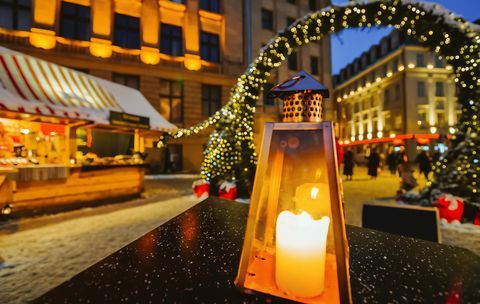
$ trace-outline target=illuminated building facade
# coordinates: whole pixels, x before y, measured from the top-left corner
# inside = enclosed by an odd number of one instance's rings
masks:
[[[456,88],[451,67],[446,65],[444,60],[438,57],[428,49],[412,42],[399,32],[395,31],[383,38],[379,44],[373,46],[340,71],[339,75],[334,75],[334,98],[337,103],[339,126],[339,138],[344,145],[356,147],[357,152],[362,153],[373,144],[385,153],[388,145],[404,145],[410,159],[414,158],[418,147],[439,148],[434,144],[442,141],[451,133],[460,113],[460,109],[456,102]]]
[[[228,101],[230,89],[259,49],[280,30],[300,16],[327,5],[329,0],[264,0],[260,1],[198,0],[0,0],[2,15],[0,22],[0,43],[6,47],[99,77],[139,89],[149,101],[166,119],[180,127],[189,127],[207,118]],[[325,39],[320,43],[312,43],[300,49],[291,59],[272,75],[271,84],[287,79],[302,68],[312,74],[327,86],[331,88],[330,47],[329,39]],[[198,172],[208,134],[198,134],[173,143],[169,147],[169,158],[173,161],[175,170]],[[281,110],[274,101],[262,97],[256,119],[262,126],[264,121],[278,121]],[[158,158],[158,163],[165,163],[159,150],[149,150],[150,157]]]

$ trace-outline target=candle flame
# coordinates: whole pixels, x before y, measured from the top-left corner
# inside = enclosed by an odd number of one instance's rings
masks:
[[[312,199],[316,199],[318,195],[319,189],[317,187],[313,187],[311,190],[311,197]]]

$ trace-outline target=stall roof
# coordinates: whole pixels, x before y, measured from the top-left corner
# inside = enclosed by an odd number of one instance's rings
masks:
[[[176,127],[159,114],[138,90],[102,79],[23,54],[0,46],[0,110],[51,116],[74,119],[86,120],[99,124],[109,124],[110,111],[121,112],[150,118],[151,130],[166,131],[174,130]]]

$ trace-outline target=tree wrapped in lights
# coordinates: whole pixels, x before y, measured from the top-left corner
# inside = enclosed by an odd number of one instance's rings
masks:
[[[431,199],[439,190],[461,196],[473,205],[480,206],[479,186],[477,182],[480,173],[479,126],[480,81],[479,76],[480,56],[479,52],[480,36],[478,26],[473,25],[445,10],[436,4],[403,0],[373,0],[369,1],[352,1],[345,5],[328,7],[300,18],[283,31],[278,33],[260,52],[258,56],[249,66],[232,89],[229,103],[205,121],[188,129],[181,129],[164,137],[161,142],[196,134],[211,126],[216,126],[209,139],[201,169],[201,176],[207,180],[225,179],[234,180],[248,187],[251,183],[256,162],[255,148],[253,141],[253,116],[262,86],[267,81],[271,70],[278,67],[298,47],[344,29],[378,26],[392,26],[404,32],[445,59],[454,69],[455,80],[459,89],[458,101],[462,106],[462,113],[451,141],[451,148],[442,160],[436,164],[434,180],[423,194],[425,198]]]

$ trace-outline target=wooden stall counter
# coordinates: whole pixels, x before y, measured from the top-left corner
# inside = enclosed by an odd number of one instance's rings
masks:
[[[12,208],[12,215],[17,216],[36,214],[57,210],[68,209],[107,202],[118,201],[139,196],[143,190],[144,182],[144,165],[83,166],[70,167],[59,165],[57,166],[41,166],[19,167],[17,176],[10,182],[14,183],[10,204]]]

